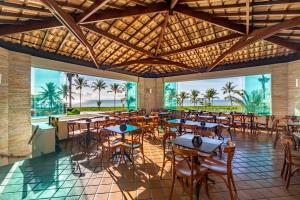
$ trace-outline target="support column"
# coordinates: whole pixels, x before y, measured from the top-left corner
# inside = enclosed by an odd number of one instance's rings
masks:
[[[0,91],[0,112],[1,110],[0,119],[0,153],[7,155],[9,154],[16,155],[27,155],[31,154],[31,145],[28,145],[28,141],[32,133],[31,130],[31,100],[30,95],[31,85],[30,81],[31,73],[31,56],[29,55],[13,52],[0,48],[0,72],[1,76]],[[4,165],[14,161],[13,158],[4,157],[0,159],[0,165]]]
[[[8,154],[8,77],[8,52],[6,49],[0,48],[0,74],[1,78],[0,83],[0,112],[1,110],[0,119],[0,154]],[[3,165],[8,164],[8,161],[7,157],[1,157],[0,155],[0,166]]]
[[[139,107],[141,108],[145,108],[147,113],[149,113],[154,109],[158,109],[162,108],[163,104],[163,80],[160,78],[139,78],[139,86],[138,91],[139,103]]]
[[[32,56],[15,52],[9,52],[8,85],[8,149],[10,154],[19,155],[24,155],[31,154],[31,146],[27,144],[32,133],[31,128],[31,96],[30,98],[31,90],[31,57]]]

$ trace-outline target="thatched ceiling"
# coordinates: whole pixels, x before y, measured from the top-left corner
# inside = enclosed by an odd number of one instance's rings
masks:
[[[0,45],[5,46],[12,45],[16,50],[21,44],[30,52],[29,48],[36,49],[31,52],[43,52],[41,55],[55,59],[74,58],[65,60],[79,63],[83,60],[91,66],[101,69],[147,77],[152,76],[166,76],[223,69],[237,63],[257,63],[261,60],[281,58],[300,53],[300,0],[279,0],[275,1],[257,0],[154,0],[51,0],[1,0],[0,5]]]

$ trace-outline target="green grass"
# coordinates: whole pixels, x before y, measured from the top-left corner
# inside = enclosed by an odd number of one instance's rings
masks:
[[[229,112],[233,111],[242,112],[243,110],[244,109],[240,106],[177,106],[176,109],[179,110],[202,110],[214,112]]]
[[[120,107],[115,107],[117,108],[111,107],[100,107],[100,110],[99,109],[98,107],[84,107],[78,108],[80,107],[74,107],[77,109],[81,111],[123,111],[127,109],[126,108]]]

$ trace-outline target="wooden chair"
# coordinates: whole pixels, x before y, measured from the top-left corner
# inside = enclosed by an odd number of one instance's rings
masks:
[[[187,180],[189,184],[190,188],[189,194],[190,200],[192,200],[193,199],[194,189],[193,185],[195,181],[201,183],[205,179],[206,191],[208,188],[206,176],[208,171],[206,168],[199,166],[194,162],[198,157],[198,152],[188,149],[183,149],[175,146],[174,145],[172,149],[173,151],[172,165],[173,167],[171,192],[170,193],[169,200],[173,199],[172,198],[174,187],[176,177],[178,177],[182,185],[184,190],[185,190],[184,180]],[[180,156],[184,159],[180,162],[176,162],[176,156]]]
[[[157,132],[159,137],[159,117],[157,116],[154,117],[152,117],[150,121],[151,122],[148,122],[147,128],[149,133],[155,137],[155,133]]]
[[[107,155],[112,157],[108,160],[110,160],[114,157],[117,152],[118,149],[120,149],[120,162],[123,158],[124,153],[123,142],[113,136],[112,136],[111,132],[106,130],[101,130],[100,134],[101,148],[101,163],[103,167],[103,158],[106,153],[109,154]]]
[[[161,173],[160,177],[162,178],[163,173],[165,166],[168,161],[172,162],[173,157],[173,153],[171,149],[169,148],[172,144],[172,140],[176,138],[176,133],[172,132],[166,132],[163,137],[163,167],[162,165]],[[175,157],[175,161],[178,162],[183,160],[184,159],[180,156],[176,156],[178,157]]]
[[[196,125],[184,124],[182,125],[183,133],[184,134],[195,134],[197,131],[198,127]]]
[[[258,116],[256,117],[255,118],[255,134],[260,134],[262,130],[263,131],[264,131],[268,133],[268,126],[269,120],[269,116]]]
[[[236,193],[236,189],[233,177],[232,166],[232,162],[234,155],[235,149],[235,145],[230,139],[227,143],[227,145],[224,149],[224,153],[227,153],[227,160],[226,162],[212,158],[208,158],[203,161],[201,165],[203,167],[207,168],[208,170],[208,174],[213,174],[218,176],[222,178],[222,179],[225,183],[230,193],[231,200],[232,199],[234,199],[232,190],[232,186],[234,190]]]
[[[67,139],[70,140],[71,140],[71,153],[73,150],[73,146],[74,144],[72,143],[76,142],[74,143],[79,143],[81,138],[82,138],[83,134],[79,128],[78,130],[78,126],[76,122],[72,121],[67,121],[67,131],[68,131],[67,135]]]
[[[174,132],[177,136],[181,135],[180,130],[180,125],[176,123],[166,122],[165,127],[165,133],[168,132]]]
[[[282,142],[284,146],[284,161],[283,166],[281,172],[281,177],[283,177],[284,172],[285,174],[285,180],[287,180],[286,184],[286,188],[287,190],[290,184],[290,178],[298,171],[300,171],[300,156],[298,153],[293,155],[291,150],[290,145],[294,142],[289,139],[283,139]]]
[[[143,159],[143,163],[145,163],[145,159],[143,145],[144,136],[144,132],[140,130],[136,130],[138,131],[130,132],[130,137],[126,139],[124,145],[124,150],[127,152],[128,149],[129,154],[131,157],[132,164],[134,164],[134,151],[137,149],[139,149],[141,154],[142,154]]]

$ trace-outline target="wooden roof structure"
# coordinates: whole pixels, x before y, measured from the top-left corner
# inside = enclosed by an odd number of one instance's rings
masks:
[[[13,50],[23,52],[42,57],[118,72],[144,77],[162,77],[193,73],[214,71],[272,63],[285,62],[291,60],[300,59],[300,0],[158,0],[0,0],[0,46]]]

